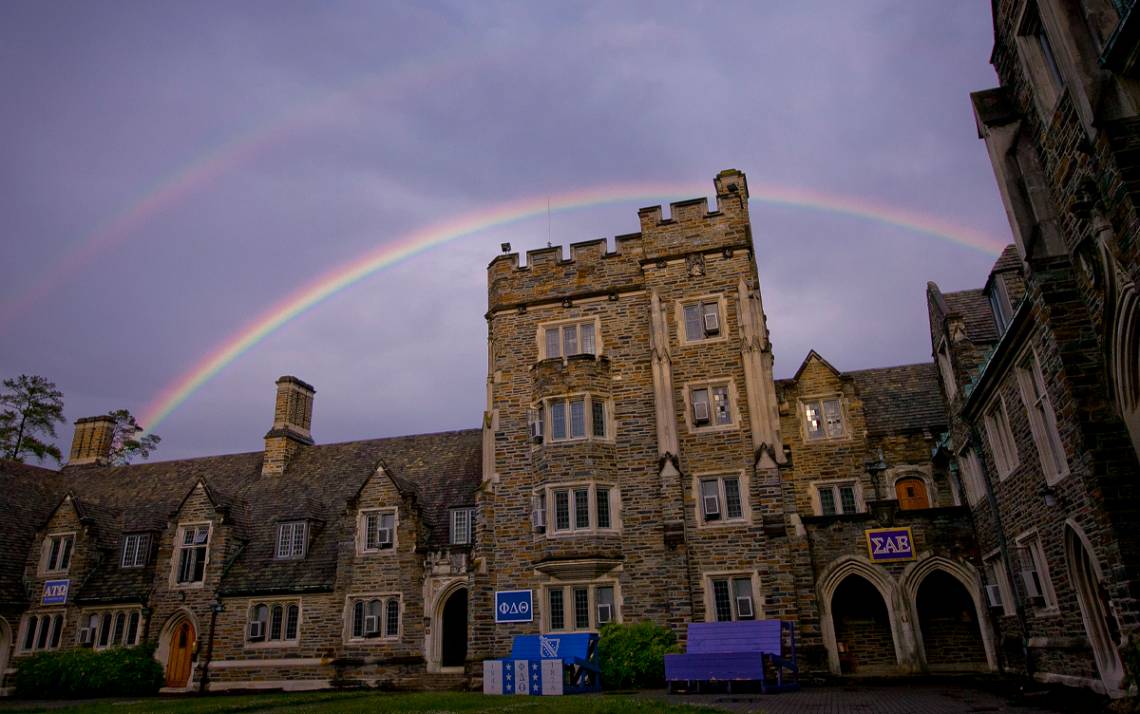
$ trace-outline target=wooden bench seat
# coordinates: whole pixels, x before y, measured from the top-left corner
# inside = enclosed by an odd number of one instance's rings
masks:
[[[678,683],[685,683],[687,688],[699,688],[701,683],[727,682],[730,690],[733,682],[759,682],[763,692],[784,691],[799,688],[793,677],[798,672],[795,661],[794,623],[777,620],[689,623],[686,653],[665,655],[666,679],[671,692]],[[792,675],[792,681],[785,682],[785,669]]]

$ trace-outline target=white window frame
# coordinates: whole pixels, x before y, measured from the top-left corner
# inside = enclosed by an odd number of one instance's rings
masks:
[[[598,580],[565,582],[555,581],[544,584],[541,589],[542,631],[561,634],[595,632],[599,630],[597,592],[598,588],[612,588],[613,598],[613,609],[610,622],[617,623],[622,622],[622,600],[619,582],[616,578]],[[589,627],[578,627],[575,609],[574,590],[583,588],[587,590]],[[562,591],[563,627],[555,629],[550,608],[550,593],[553,589]]]
[[[987,294],[996,327],[999,335],[1003,334],[1012,319],[1013,309],[1004,280],[1001,275],[995,273],[991,278]]]
[[[75,557],[75,548],[77,541],[77,533],[73,531],[52,532],[45,536],[42,545],[39,573],[45,575],[57,575],[67,573]],[[53,569],[50,562],[52,551],[52,544],[55,539],[60,539],[59,561]],[[67,557],[67,563],[65,567],[58,567],[63,558],[65,542],[71,545],[66,551]]]
[[[962,486],[965,490],[967,504],[972,507],[985,497],[986,490],[983,475],[981,471],[982,465],[975,449],[967,447],[958,453],[959,476]]]
[[[151,533],[134,533],[124,534],[120,560],[120,569],[130,569],[144,567],[148,565],[152,538]]]
[[[403,635],[403,621],[406,614],[402,594],[398,592],[351,593],[346,597],[343,619],[344,623],[343,640],[344,644],[366,644],[376,642],[397,642],[401,640]],[[367,607],[373,601],[380,601],[380,612],[377,633],[373,635],[365,634],[361,636],[355,635],[355,606],[358,601],[364,604],[364,618],[369,617]],[[388,604],[391,600],[396,602],[398,615],[397,630],[395,634],[388,634]]]
[[[116,608],[108,609],[95,608],[82,610],[79,614],[75,635],[76,646],[87,646],[83,642],[83,631],[89,628],[92,618],[96,619],[92,639],[90,645],[93,649],[101,650],[119,646],[130,647],[138,645],[142,640],[142,634],[144,622],[141,608]],[[124,626],[120,638],[115,638],[115,621],[120,614],[124,616]],[[104,621],[110,621],[108,642],[103,643],[100,635]],[[137,617],[134,640],[130,640],[130,620],[132,615]]]
[[[293,560],[304,559],[307,553],[307,545],[309,534],[308,522],[304,519],[277,522],[276,540],[274,547],[274,560]],[[302,532],[298,552],[297,533],[298,528]],[[284,542],[282,536],[286,536]]]
[[[746,580],[750,583],[753,613],[752,617],[745,619],[760,620],[764,619],[764,611],[759,576],[757,571],[741,571],[720,571],[703,573],[703,590],[706,622],[715,622],[720,621],[717,616],[714,581],[728,581],[730,604],[732,611],[731,621],[738,621],[740,617],[737,600],[736,581]]]
[[[1002,600],[1001,609],[1004,616],[1012,616],[1016,614],[1015,595],[1004,561],[1001,556],[1000,550],[995,549],[983,557],[983,561],[986,586],[997,585]],[[988,598],[985,602],[989,608]]]
[[[22,616],[19,629],[19,636],[15,644],[16,652],[27,653],[59,649],[63,645],[62,634],[67,625],[67,615],[65,610],[48,610],[50,611],[28,612]],[[32,647],[24,647],[32,617],[36,617],[36,625]],[[41,629],[46,617],[49,628],[43,647],[39,645]],[[60,618],[57,623],[56,616]]]
[[[802,437],[804,444],[810,444],[845,439],[849,437],[848,420],[846,401],[840,393],[805,396],[797,398],[797,407]],[[828,434],[827,416],[825,403],[834,401],[837,405],[842,433],[834,435]],[[809,420],[807,410],[809,405],[817,405],[822,419],[822,435],[812,437],[808,425]]]
[[[596,357],[604,354],[601,333],[601,321],[599,316],[577,318],[540,322],[537,327],[536,339],[538,347],[539,360],[560,358],[564,360],[575,355],[590,354]],[[581,352],[582,338],[580,326],[584,324],[592,324],[594,329],[594,352]],[[546,339],[546,330],[555,328],[559,329],[559,354],[555,355],[548,354]],[[565,354],[565,345],[564,328],[572,326],[576,328],[576,344],[578,351],[572,354]]]
[[[545,506],[546,516],[545,531],[548,538],[568,537],[600,533],[615,533],[620,531],[620,493],[617,486],[607,482],[579,481],[547,485],[540,494],[545,498]],[[600,487],[608,489],[608,497],[610,526],[605,528],[598,526],[597,499],[597,489]],[[576,527],[577,502],[577,492],[583,489],[587,490],[589,522],[588,527]],[[570,524],[568,528],[558,528],[556,492],[568,491],[567,499]]]
[[[208,575],[208,570],[211,559],[211,545],[213,541],[213,521],[208,521],[179,523],[175,533],[175,540],[171,560],[170,587],[180,589],[188,589],[203,588]],[[204,546],[204,553],[201,580],[182,582],[178,581],[182,551],[188,547],[196,548],[200,546],[192,544],[188,546],[184,544],[186,530],[190,528],[197,529],[203,527],[207,527],[207,537]]]
[[[1037,579],[1040,584],[1040,597],[1044,604],[1034,607],[1034,613],[1038,616],[1043,617],[1054,616],[1060,613],[1058,601],[1050,574],[1049,566],[1040,537],[1036,529],[1032,529],[1021,534],[1016,537],[1018,565],[1022,572],[1018,573],[1024,589],[1025,566],[1028,564],[1025,559],[1029,559],[1037,575]]]
[[[1019,456],[1015,440],[1012,431],[1005,401],[1003,396],[999,394],[992,401],[984,413],[984,422],[988,443],[998,474],[999,480],[1003,481],[1010,476],[1019,464]]]
[[[861,481],[858,479],[849,478],[809,482],[809,487],[814,515],[820,516],[830,516],[849,515],[853,513],[866,513],[866,506]],[[852,487],[855,504],[855,511],[849,512],[842,510],[842,500],[840,489],[847,486]],[[836,512],[832,514],[823,513],[822,500],[820,494],[823,490],[832,492],[836,508]]]
[[[726,472],[722,471],[694,473],[691,482],[691,491],[694,504],[695,520],[698,528],[709,527],[718,527],[750,524],[752,520],[750,497],[750,484],[746,471]],[[729,518],[728,514],[726,490],[725,479],[737,479],[740,499],[741,516]],[[717,498],[720,517],[708,519],[704,501],[703,482],[717,481]]]
[[[453,545],[468,545],[473,543],[475,530],[475,507],[462,507],[449,509],[449,542]],[[461,520],[465,522],[461,525]]]
[[[1016,372],[1022,400],[1047,484],[1053,485],[1068,475],[1070,471],[1067,452],[1061,439],[1051,398],[1041,370],[1040,363],[1036,350],[1030,349],[1023,353],[1017,363]],[[1053,462],[1054,458],[1061,463],[1059,470]],[[1041,396],[1034,398],[1035,392]]]
[[[724,293],[713,293],[675,301],[674,315],[677,328],[678,344],[683,347],[692,345],[696,345],[727,341],[729,336],[727,324],[728,302]],[[685,317],[685,307],[701,305],[702,337],[693,339],[688,338]],[[718,332],[710,334],[705,326],[705,314],[704,306],[715,305],[719,327]]]
[[[589,441],[612,442],[614,432],[613,409],[609,399],[587,392],[577,392],[546,397],[533,407],[536,411],[541,408],[544,443],[549,444]],[[583,436],[574,436],[572,430],[571,403],[580,400],[584,403]],[[563,404],[563,411],[565,418],[566,435],[562,437],[554,437],[553,412],[555,403]],[[603,405],[604,435],[599,437],[594,434],[594,404],[599,402]]]
[[[251,598],[246,601],[246,616],[243,641],[245,648],[252,649],[295,647],[299,646],[301,639],[301,632],[304,619],[304,606],[301,598]],[[260,640],[251,640],[250,635],[250,626],[255,620],[256,609],[262,606],[266,607],[266,618],[264,622],[263,633]],[[271,640],[273,619],[273,611],[275,607],[282,607],[282,618],[279,638]],[[288,631],[289,609],[294,606],[298,609],[295,635],[292,639],[287,637]]]
[[[735,382],[732,378],[720,378],[707,380],[688,382],[682,385],[682,393],[686,425],[689,433],[701,433],[736,430],[740,428],[740,418],[737,393]],[[693,403],[693,392],[702,389],[709,390],[709,419],[707,424],[697,424],[695,419]],[[729,422],[717,425],[714,415],[715,406],[711,390],[722,387],[726,389]]]
[[[358,555],[395,554],[398,548],[399,513],[397,508],[387,507],[389,508],[369,508],[359,510],[357,515],[356,542]],[[373,514],[378,514],[378,529],[382,529],[383,516],[392,515],[391,540],[390,545],[379,544],[375,547],[368,547],[368,529],[367,525],[368,517]]]

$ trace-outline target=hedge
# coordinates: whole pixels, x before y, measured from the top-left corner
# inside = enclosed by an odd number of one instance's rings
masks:
[[[63,651],[38,653],[20,662],[13,680],[15,695],[23,697],[73,698],[105,696],[131,696],[156,694],[163,685],[165,678],[162,666],[154,659],[155,643],[148,643],[126,649],[119,647],[101,651],[84,648]]]
[[[667,627],[655,625],[649,621],[633,624],[608,623],[600,629],[599,656],[603,687],[607,689],[638,688],[654,688],[664,686],[664,654],[680,651],[674,632]]]

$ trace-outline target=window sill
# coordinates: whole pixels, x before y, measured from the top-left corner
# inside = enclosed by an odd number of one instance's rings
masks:
[[[401,640],[399,636],[378,636],[374,637],[352,638],[345,640],[345,645],[367,645],[377,643],[383,643],[388,644],[393,643],[397,643]]]
[[[679,347],[683,348],[711,344],[728,342],[728,334],[723,334],[718,336],[694,340],[690,340],[686,338],[679,338]]]
[[[695,434],[714,433],[730,431],[739,431],[739,425],[734,422],[729,424],[705,426],[689,426],[689,434]]]
[[[299,647],[300,643],[299,639],[286,641],[252,642],[247,641],[245,644],[245,649],[250,650],[277,649],[294,648]]]
[[[563,530],[554,531],[548,527],[546,535],[547,539],[565,539],[577,537],[591,537],[613,535],[620,535],[620,529],[616,528],[602,529],[597,528],[589,529],[585,528],[581,529]]]
[[[199,582],[183,583],[175,583],[170,587],[177,590],[197,590],[204,589],[205,585],[205,581],[197,581]]]
[[[1051,618],[1058,617],[1062,614],[1058,605],[1041,608],[1035,608],[1033,611],[1033,616],[1039,618]]]
[[[739,517],[741,518],[723,519],[708,521],[698,518],[697,525],[698,529],[711,528],[709,529],[738,527],[747,527],[752,525],[752,520],[747,517]]]
[[[396,550],[395,546],[390,548],[366,550],[358,550],[356,554],[361,557],[387,555],[394,554]]]

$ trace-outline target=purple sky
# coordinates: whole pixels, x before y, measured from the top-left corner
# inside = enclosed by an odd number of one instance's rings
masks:
[[[935,217],[1007,241],[1009,231],[982,142],[977,138],[967,93],[997,84],[988,60],[993,36],[987,2],[918,1],[606,3],[154,2],[8,2],[0,3],[0,227],[0,309],[19,304],[19,315],[0,325],[0,377],[41,373],[64,391],[68,424],[59,431],[65,454],[74,419],[125,407],[140,415],[161,390],[251,319],[320,274],[407,232],[500,202],[606,184],[654,181],[708,184],[720,168],[740,167],[754,184],[767,183],[853,196]],[[462,239],[374,275],[287,324],[223,370],[158,426],[161,459],[259,449],[271,421],[275,377],[293,373],[317,386],[313,434],[321,442],[478,426],[484,398],[486,266],[506,240],[520,251],[546,245],[546,217]],[[753,202],[751,216],[778,377],[790,376],[811,347],[843,370],[930,360],[923,289],[929,279],[949,290],[980,287],[993,260],[979,251],[874,221]],[[556,245],[637,231],[637,202],[553,215],[549,232]],[[62,261],[98,235],[114,237],[76,270],[61,273]],[[27,299],[51,275],[61,275],[43,295]],[[188,170],[200,179],[169,189]],[[125,215],[138,219],[108,232]]]

